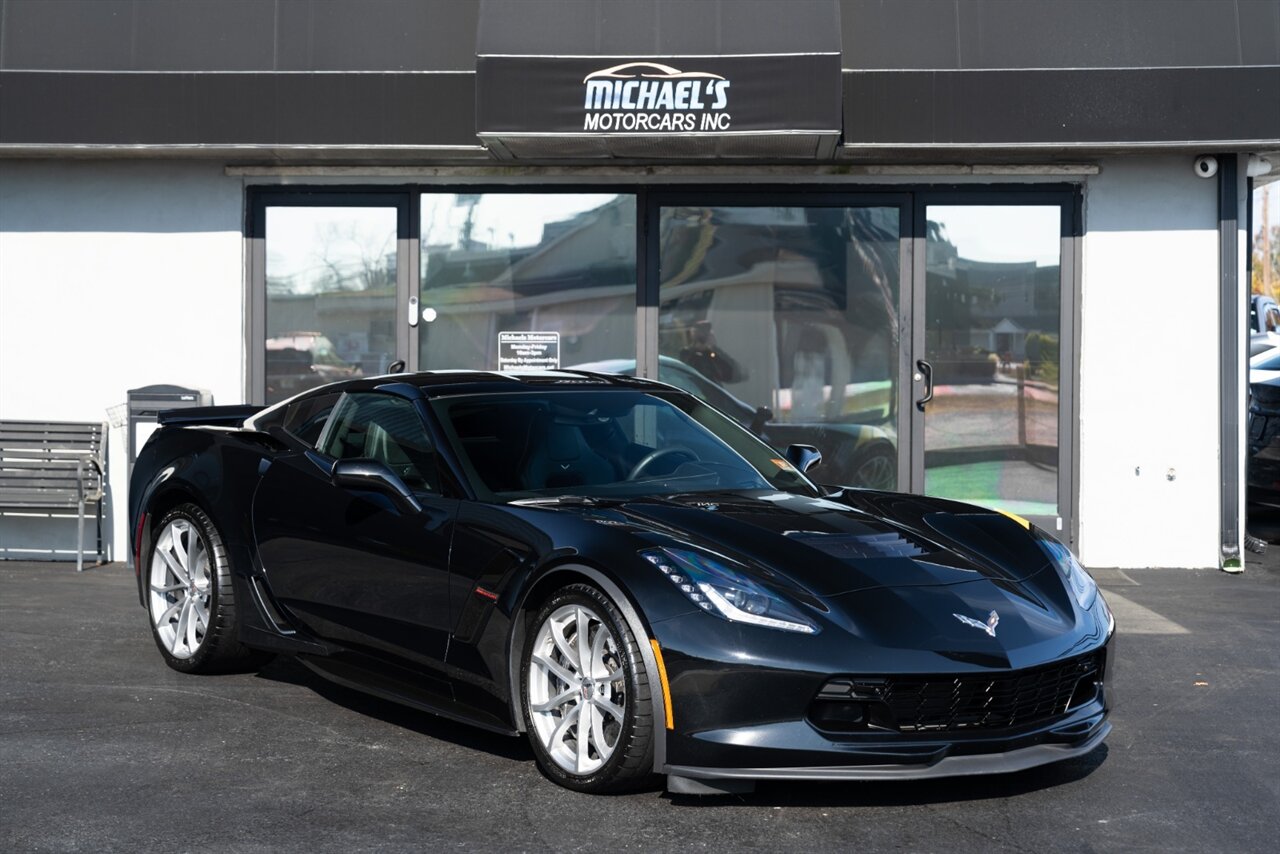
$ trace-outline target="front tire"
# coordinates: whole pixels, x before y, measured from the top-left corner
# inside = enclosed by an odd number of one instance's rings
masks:
[[[523,655],[521,676],[523,720],[541,771],[559,785],[582,792],[613,793],[636,789],[651,778],[654,735],[649,678],[638,644],[621,613],[604,593],[585,583],[562,588],[548,599],[534,616]]]
[[[262,662],[263,654],[242,645],[237,640],[236,606],[230,568],[223,539],[208,515],[195,504],[183,504],[172,509],[161,519],[149,554],[147,600],[153,637],[166,663],[175,670],[188,673],[209,673],[251,668]]]

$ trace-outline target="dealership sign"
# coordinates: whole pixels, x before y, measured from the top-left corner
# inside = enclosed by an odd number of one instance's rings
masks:
[[[615,136],[667,137],[789,134],[819,134],[837,137],[841,126],[841,74],[839,53],[811,53],[741,56],[622,57],[479,56],[477,64],[477,133],[491,147],[513,140],[524,146],[533,138],[585,138]]]
[[[583,131],[644,131],[659,132],[728,131],[732,125],[732,117],[728,110],[728,94],[732,81],[721,75],[703,71],[683,71],[671,66],[654,62],[630,62],[593,72],[584,78],[585,93]]]

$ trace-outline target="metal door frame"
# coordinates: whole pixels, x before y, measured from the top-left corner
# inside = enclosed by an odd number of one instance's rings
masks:
[[[922,190],[914,194],[913,257],[920,261],[912,267],[910,292],[913,311],[910,339],[912,349],[903,367],[904,376],[913,380],[902,384],[909,394],[902,407],[908,414],[907,440],[899,442],[909,448],[909,476],[901,482],[905,491],[925,494],[925,414],[914,404],[923,392],[922,381],[915,381],[915,358],[924,358],[926,341],[927,235],[927,209],[931,206],[1059,206],[1060,212],[1059,372],[1057,517],[1030,517],[1033,522],[1073,545],[1078,536],[1078,492],[1077,426],[1078,421],[1079,283],[1083,228],[1081,190],[1075,185],[1015,185],[974,189]]]

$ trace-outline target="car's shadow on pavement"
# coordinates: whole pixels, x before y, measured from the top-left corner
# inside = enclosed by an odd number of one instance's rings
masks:
[[[494,733],[333,683],[314,673],[290,656],[280,655],[257,671],[257,677],[306,687],[326,700],[349,710],[428,737],[533,766],[534,756],[526,740]]]
[[[1007,798],[1071,783],[1089,776],[1106,761],[1109,748],[1104,744],[1085,756],[1009,774],[975,776],[913,781],[760,781],[753,793],[741,795],[696,796],[668,794],[672,805],[710,807],[718,806],[835,807],[864,806],[870,807],[901,806]]]
[[[900,806],[1006,798],[1083,780],[1106,761],[1108,747],[1104,744],[1086,756],[1010,774],[951,778],[919,781],[760,781],[752,794],[699,795],[662,794],[673,805],[705,808],[735,806],[796,807]],[[255,674],[260,678],[302,686],[341,708],[429,737],[528,766],[530,774],[537,774],[533,753],[526,740],[493,733],[332,683],[317,675],[289,656],[278,656]],[[638,794],[663,792],[663,778],[655,777],[652,784],[639,790]]]

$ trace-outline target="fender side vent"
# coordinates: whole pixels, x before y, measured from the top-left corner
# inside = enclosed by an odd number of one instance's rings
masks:
[[[277,632],[287,635],[295,633],[288,620],[277,607],[270,594],[264,587],[260,579],[256,577],[251,577],[251,584],[256,602],[260,610]]]

